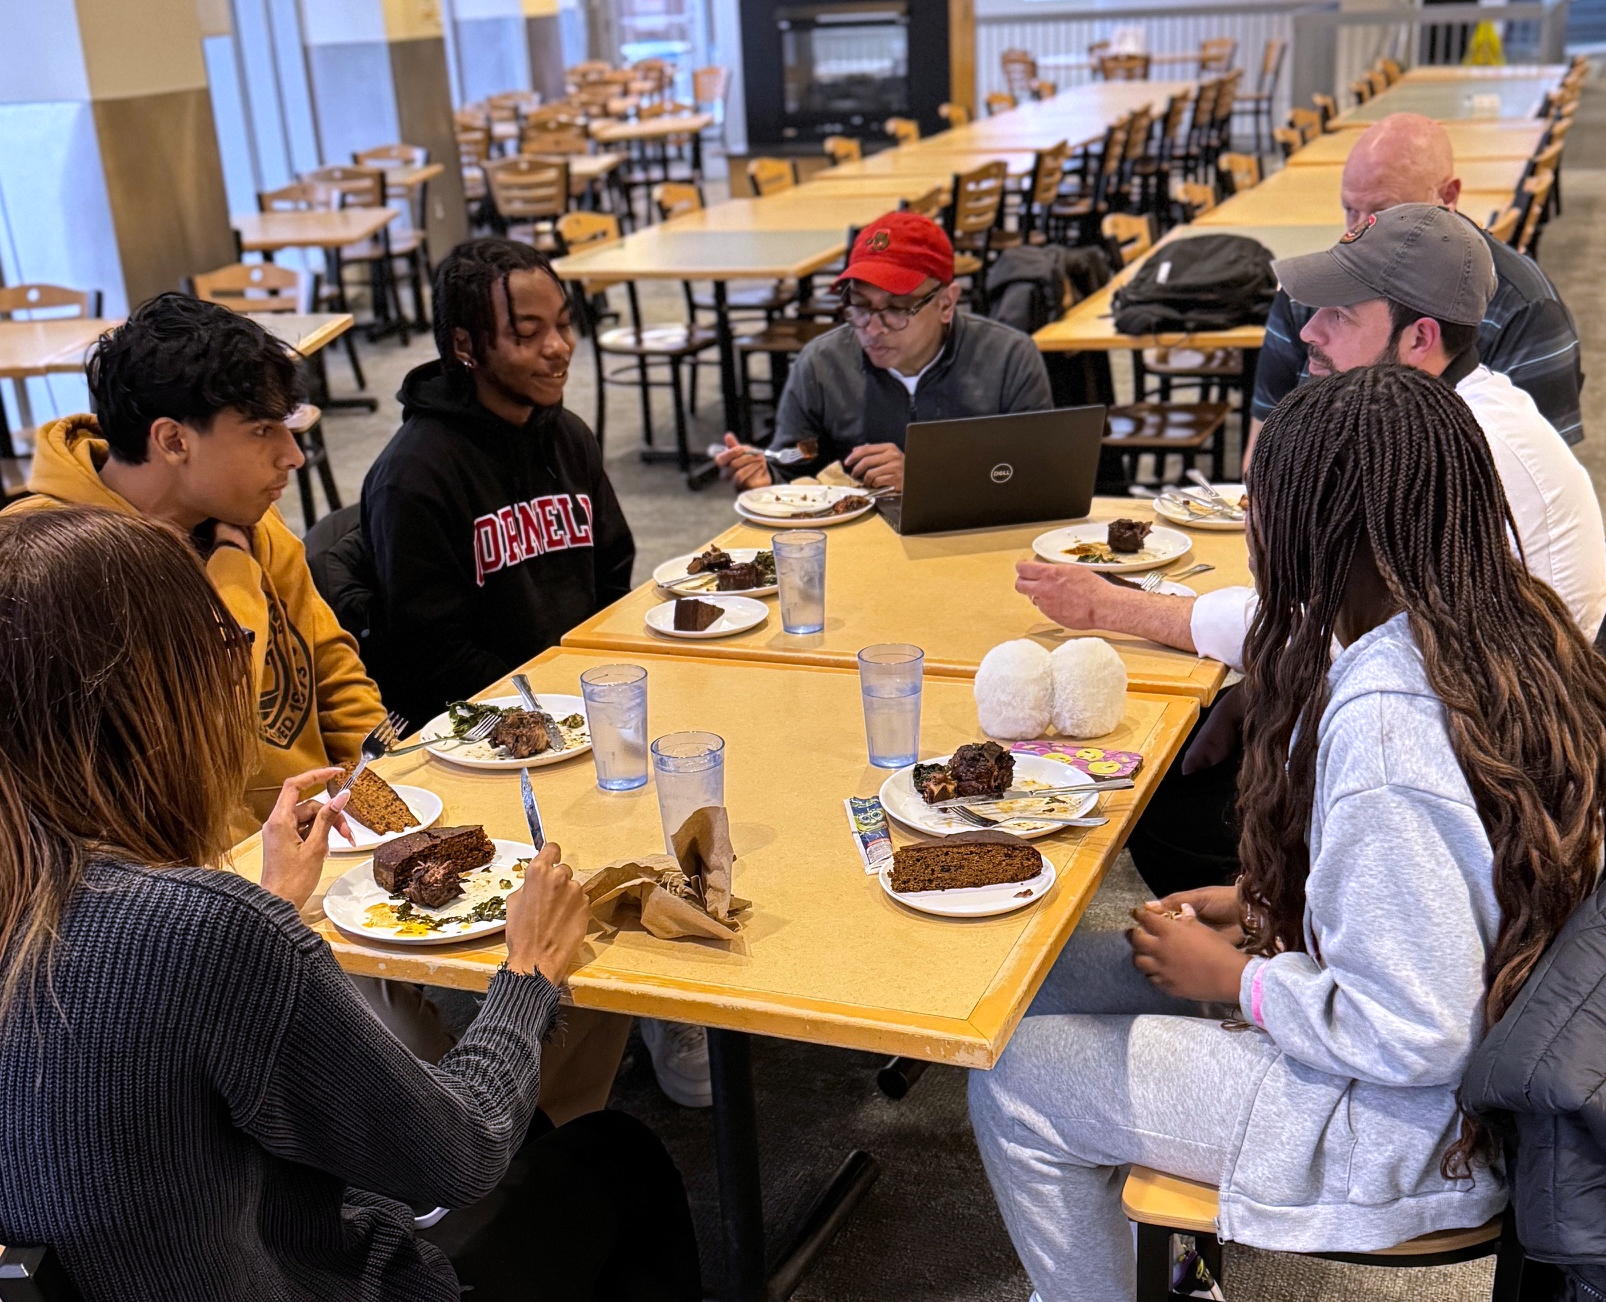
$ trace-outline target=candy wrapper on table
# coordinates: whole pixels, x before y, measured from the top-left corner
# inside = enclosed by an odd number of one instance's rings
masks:
[[[658,854],[603,866],[587,880],[584,887],[594,918],[609,930],[617,930],[633,911],[644,929],[661,940],[689,936],[728,939],[740,931],[740,922],[731,916],[750,907],[750,903],[731,894],[734,859],[726,810],[721,807],[707,807],[693,812],[673,838],[675,857]]]
[[[1039,740],[1014,743],[1010,748],[1013,753],[1044,757],[1077,769],[1096,779],[1135,777],[1144,762],[1141,753],[1110,750],[1095,746],[1080,746],[1073,741]]]

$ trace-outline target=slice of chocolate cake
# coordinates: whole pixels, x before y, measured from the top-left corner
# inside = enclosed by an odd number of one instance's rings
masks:
[[[403,832],[419,825],[419,821],[395,790],[371,769],[365,768],[352,787],[345,810],[348,816],[378,835]],[[332,798],[357,764],[353,761],[347,764],[340,775],[329,780],[325,787]]]
[[[460,878],[466,869],[451,862],[435,859],[426,859],[415,869],[402,893],[414,904],[426,908],[439,908],[464,893]]]
[[[967,744],[955,751],[949,762],[957,787],[957,794],[959,798],[997,797],[1008,790],[1013,779],[1014,763],[1012,755],[997,743],[990,741]]]
[[[488,739],[490,744],[502,750],[511,758],[527,758],[562,745],[555,722],[545,712],[520,709],[506,709]]]
[[[755,562],[735,563],[716,574],[716,587],[718,591],[744,591],[763,586],[763,579],[759,568]]]
[[[730,554],[715,546],[710,547],[692,558],[687,565],[688,574],[723,571],[733,564]]]
[[[891,875],[892,890],[899,892],[916,892],[974,887],[1028,881],[1043,872],[1043,859],[1037,850],[1016,838],[973,840],[966,835],[929,843],[904,846],[895,851]]]
[[[1135,554],[1142,550],[1146,538],[1152,529],[1152,525],[1146,522],[1122,518],[1112,521],[1107,527],[1107,542],[1113,552],[1125,554]]]
[[[916,791],[926,803],[932,804],[957,798],[957,785],[951,770],[945,763],[915,764],[911,777]]]
[[[673,626],[677,631],[704,631],[719,619],[724,612],[721,606],[691,598],[678,598],[675,603]]]
[[[383,889],[394,894],[399,893],[406,887],[414,872],[427,861],[448,862],[463,873],[491,862],[496,849],[480,824],[447,827],[436,827],[409,834],[379,847],[374,854],[373,869],[375,881]]]

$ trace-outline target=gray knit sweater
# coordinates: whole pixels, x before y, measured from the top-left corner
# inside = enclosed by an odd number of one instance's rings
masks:
[[[0,1243],[45,1244],[57,1252],[87,1302],[254,1302],[437,1302],[460,1297],[454,1273],[440,1251],[414,1237],[410,1207],[463,1207],[486,1195],[499,1181],[535,1112],[540,1040],[556,1013],[558,994],[544,978],[499,972],[470,1031],[437,1067],[420,1062],[375,1021],[323,943],[286,903],[231,873],[202,869],[152,871],[106,862],[94,864],[64,917],[49,993],[17,1004],[0,1027]]]

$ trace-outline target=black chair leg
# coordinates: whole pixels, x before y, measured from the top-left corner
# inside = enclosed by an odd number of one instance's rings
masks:
[[[1139,1223],[1137,1227],[1136,1256],[1136,1283],[1135,1302],[1170,1302],[1170,1244],[1171,1232],[1169,1228]]]
[[[674,411],[678,466],[683,473],[690,473],[691,461],[681,371],[681,360],[676,357],[669,359],[670,386]]]
[[[600,449],[604,444],[605,435],[607,380],[604,365],[604,358],[598,342],[599,337],[597,329],[594,324],[591,333],[593,347],[596,393],[596,416],[594,424],[594,432]]]
[[[320,421],[307,431],[307,440],[310,450],[308,459],[314,461],[329,511],[341,510],[342,502],[332,469]]]
[[[354,376],[356,387],[360,392],[366,389],[366,383],[359,359],[353,331],[347,330],[342,338]]]
[[[311,473],[307,464],[303,462],[296,472],[298,491],[305,528],[310,528],[317,519],[317,515],[311,482]]]
[[[645,358],[639,358],[637,363],[639,392],[641,405],[644,445],[649,448],[653,445],[653,433],[651,415],[651,392],[648,365]]]

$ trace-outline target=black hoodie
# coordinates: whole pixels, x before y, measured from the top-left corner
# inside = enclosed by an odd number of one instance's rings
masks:
[[[635,547],[593,434],[579,418],[562,407],[538,409],[523,428],[512,426],[480,405],[469,387],[447,378],[437,360],[410,371],[402,385],[403,424],[367,473],[362,494],[363,525],[377,579],[372,628],[372,665],[386,702],[420,727],[448,703],[483,689],[560,640],[570,629],[629,591]]]

